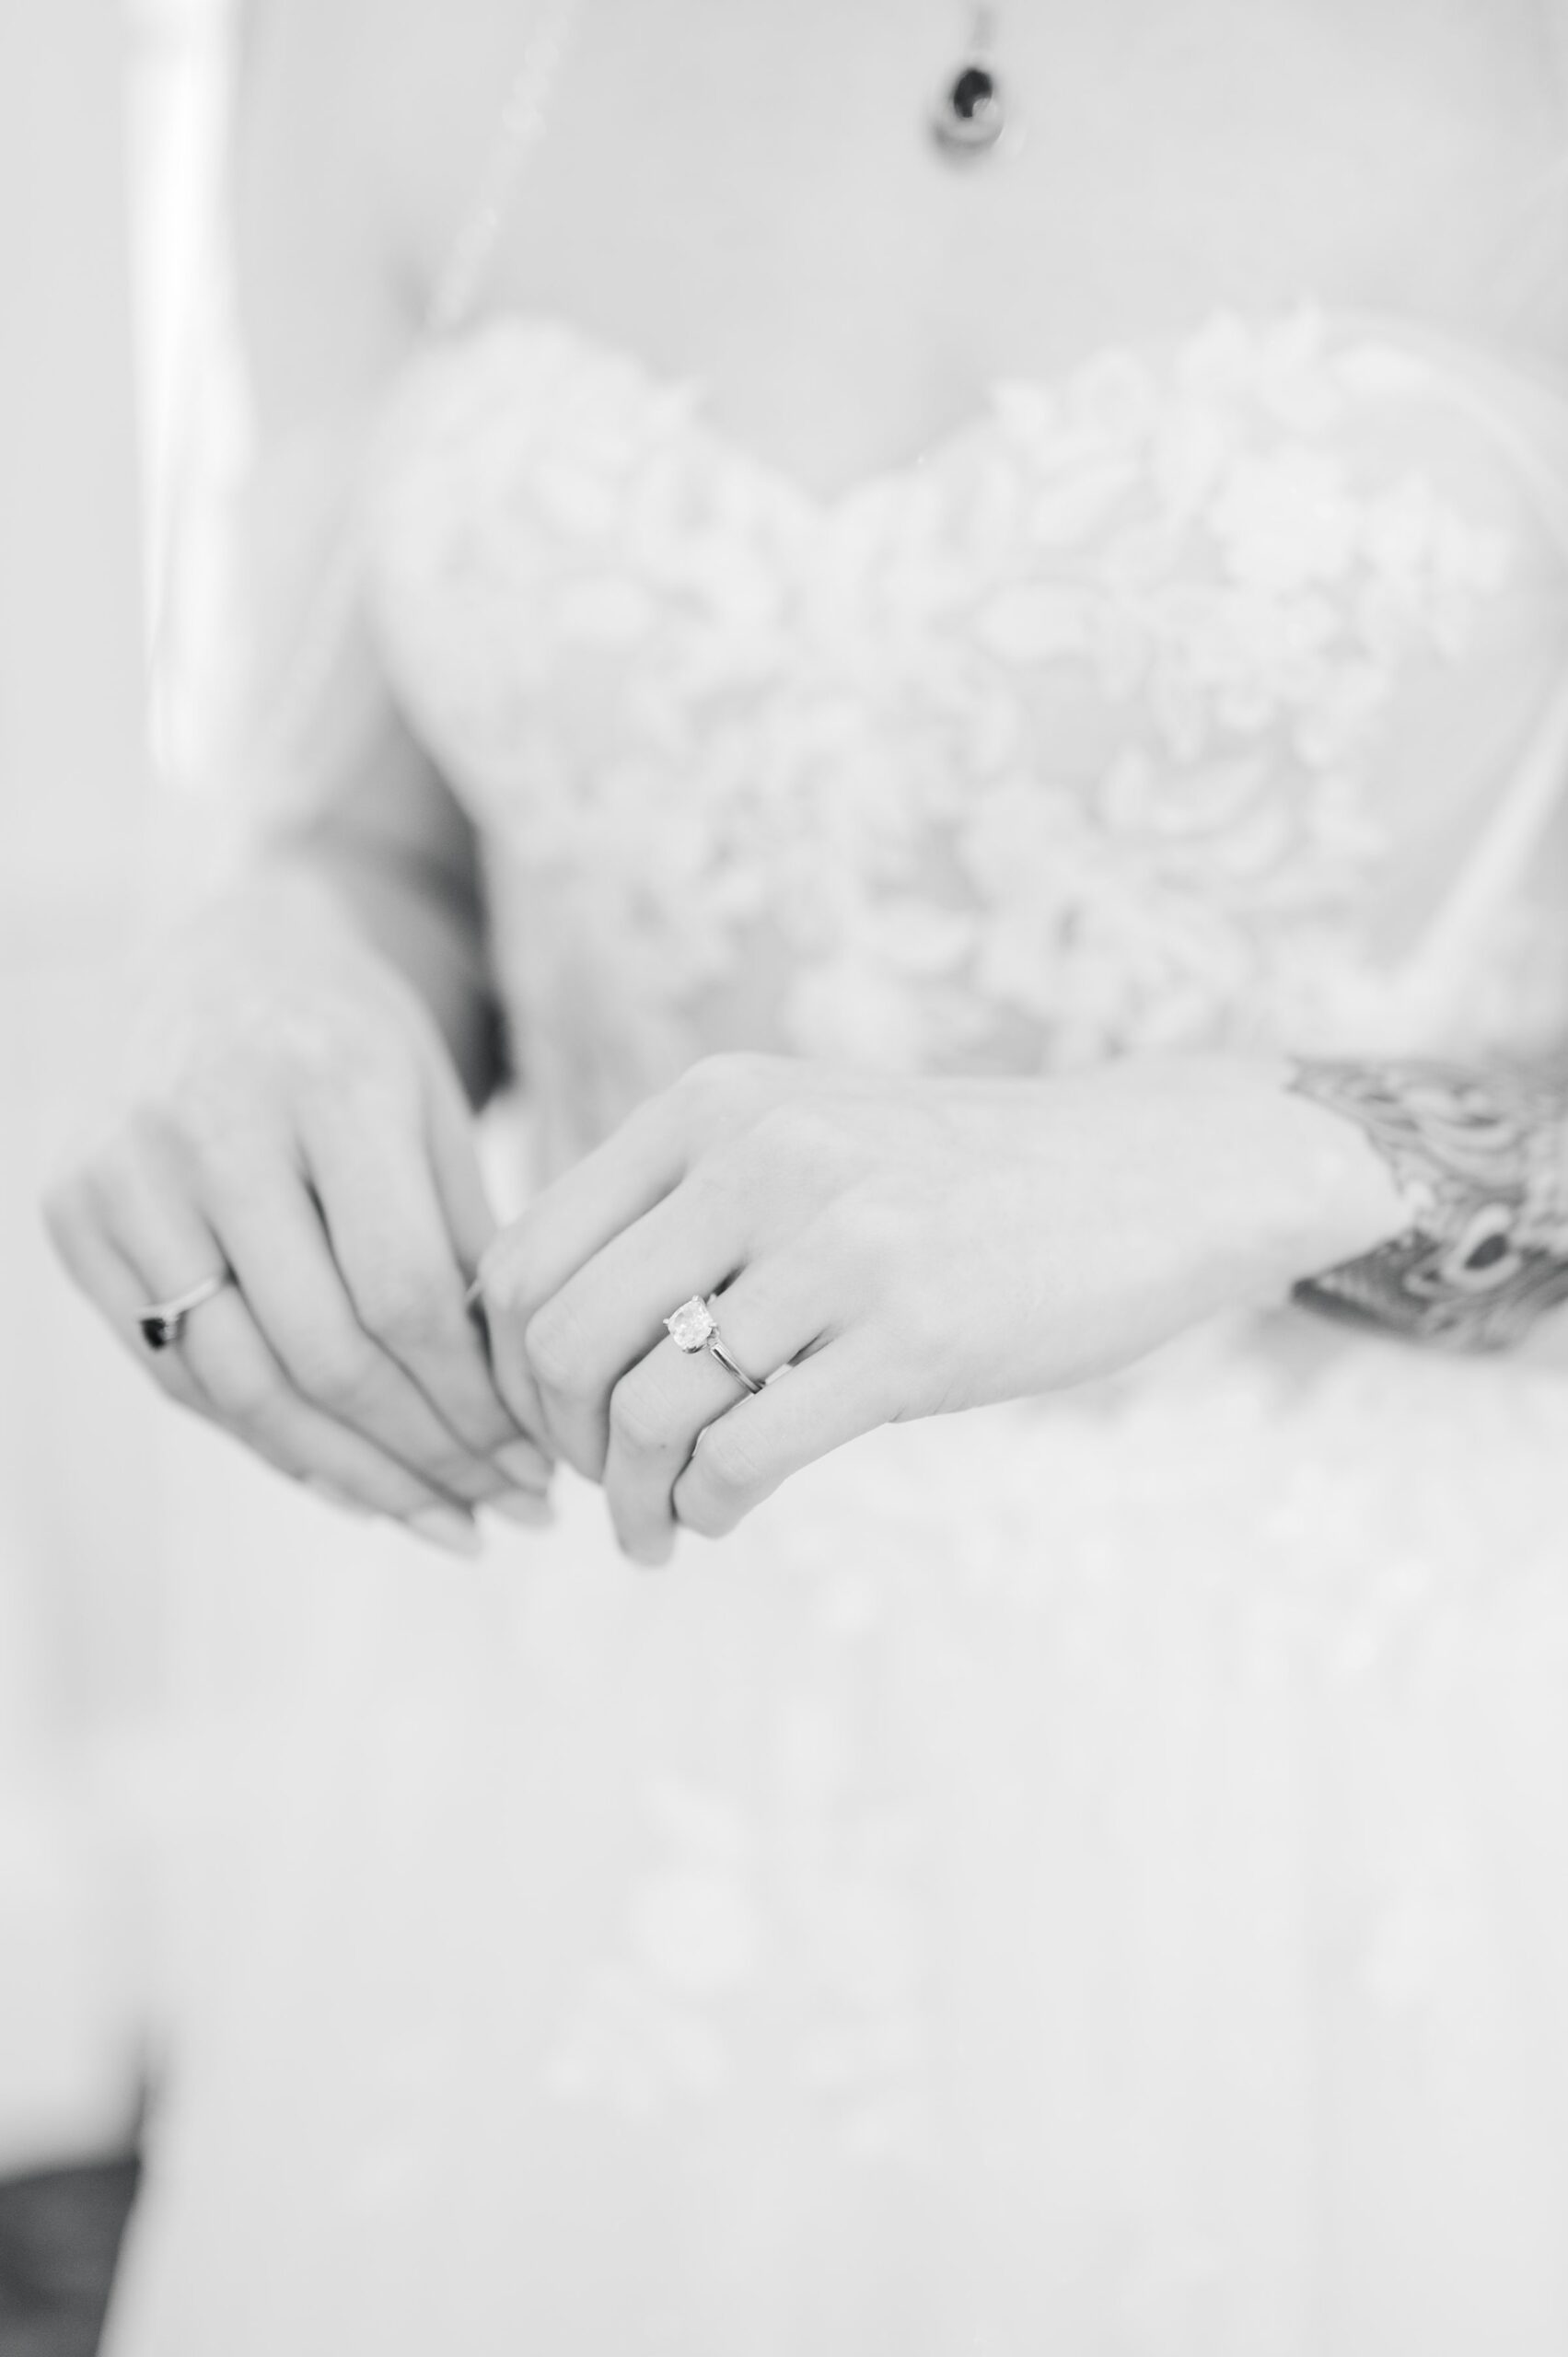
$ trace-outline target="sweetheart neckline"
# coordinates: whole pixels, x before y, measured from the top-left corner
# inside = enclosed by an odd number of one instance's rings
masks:
[[[1270,314],[1249,315],[1231,306],[1214,305],[1191,330],[1162,339],[1108,339],[1052,372],[1003,374],[986,380],[969,407],[909,456],[863,470],[837,488],[819,489],[714,418],[712,383],[699,374],[667,373],[638,352],[554,310],[503,309],[475,318],[425,350],[450,355],[477,348],[488,341],[551,340],[568,347],[597,366],[622,371],[653,401],[684,404],[689,427],[726,460],[767,484],[784,500],[826,526],[864,504],[919,479],[993,425],[998,402],[1019,391],[1045,400],[1063,397],[1095,372],[1122,358],[1174,363],[1218,330],[1236,329],[1254,343],[1293,330],[1297,335],[1327,336],[1330,315],[1322,305],[1306,297]]]
[[[714,388],[702,375],[666,373],[633,347],[587,329],[560,310],[506,308],[479,316],[414,351],[409,368],[434,355],[454,356],[486,343],[527,338],[554,340],[599,367],[623,371],[652,401],[684,404],[687,426],[726,462],[767,485],[774,496],[826,530],[863,505],[920,480],[993,426],[999,402],[1020,391],[1043,400],[1060,399],[1119,358],[1171,368],[1216,333],[1235,331],[1259,349],[1291,336],[1310,340],[1322,354],[1342,339],[1393,351],[1405,360],[1446,369],[1489,409],[1495,427],[1506,412],[1510,435],[1535,443],[1527,423],[1515,412],[1514,402],[1554,412],[1568,438],[1568,386],[1541,365],[1487,350],[1427,324],[1386,313],[1331,307],[1306,295],[1289,304],[1260,312],[1215,303],[1188,330],[1163,338],[1108,338],[1054,371],[1000,375],[984,382],[970,407],[912,454],[863,470],[837,488],[818,489],[713,417]],[[1568,501],[1567,469],[1557,495]]]
[[[819,489],[714,419],[712,384],[696,373],[683,376],[662,370],[635,350],[581,326],[563,312],[506,310],[478,319],[433,348],[449,353],[474,348],[489,340],[551,339],[569,347],[597,366],[624,371],[652,401],[684,405],[689,427],[726,461],[768,484],[776,496],[826,524],[891,488],[920,478],[928,468],[984,431],[992,420],[997,397],[1011,386],[1023,384],[1040,391],[1054,391],[1069,384],[1087,366],[1125,347],[1110,344],[1053,377],[996,378],[989,382],[970,407],[912,454],[860,471],[838,488]]]

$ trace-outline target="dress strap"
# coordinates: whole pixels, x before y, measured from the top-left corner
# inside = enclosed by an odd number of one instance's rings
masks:
[[[471,319],[483,290],[526,162],[546,125],[549,107],[580,0],[544,0],[508,95],[482,174],[438,273],[425,319],[425,331],[434,337],[451,333]]]

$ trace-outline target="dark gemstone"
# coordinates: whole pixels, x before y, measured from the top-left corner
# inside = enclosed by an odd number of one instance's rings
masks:
[[[949,97],[949,103],[953,112],[961,122],[969,122],[990,107],[995,97],[995,80],[991,73],[978,64],[970,64],[963,69],[953,83]]]
[[[1493,1266],[1508,1255],[1510,1248],[1508,1237],[1504,1233],[1494,1233],[1475,1248],[1467,1258],[1466,1265],[1471,1270],[1481,1271]]]
[[[142,1335],[148,1348],[154,1351],[160,1351],[169,1346],[173,1339],[173,1330],[169,1321],[159,1316],[150,1316],[140,1320]]]

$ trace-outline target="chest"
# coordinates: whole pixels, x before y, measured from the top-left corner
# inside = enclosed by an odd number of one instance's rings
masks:
[[[1485,15],[1469,0],[1104,0],[1092,9],[1051,0],[1000,10],[995,52],[1011,118],[1006,140],[985,162],[955,168],[937,154],[924,130],[933,94],[964,54],[971,19],[955,0],[793,0],[788,9],[698,0],[580,0],[538,142],[494,261],[493,306],[563,316],[669,377],[700,378],[720,425],[801,483],[821,493],[918,453],[970,411],[997,377],[1053,377],[1107,342],[1178,336],[1216,306],[1274,310],[1307,294],[1333,307],[1404,309],[1464,333],[1496,334],[1514,262],[1544,233],[1541,200],[1562,128],[1538,0],[1501,0]],[[432,160],[419,202],[430,257],[471,186],[472,154]]]

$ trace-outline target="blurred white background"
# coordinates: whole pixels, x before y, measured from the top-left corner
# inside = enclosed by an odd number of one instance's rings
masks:
[[[193,389],[202,380],[226,85],[223,0],[6,0],[0,25],[0,2173],[111,2149],[126,2131],[138,2061],[134,1973],[129,1969],[118,1804],[134,1817],[139,1762],[154,1756],[168,1713],[168,1417],[144,1379],[118,1355],[52,1265],[36,1208],[41,1183],[99,1079],[156,859],[146,649],[163,626],[168,528],[184,475],[205,446],[194,428]]]

